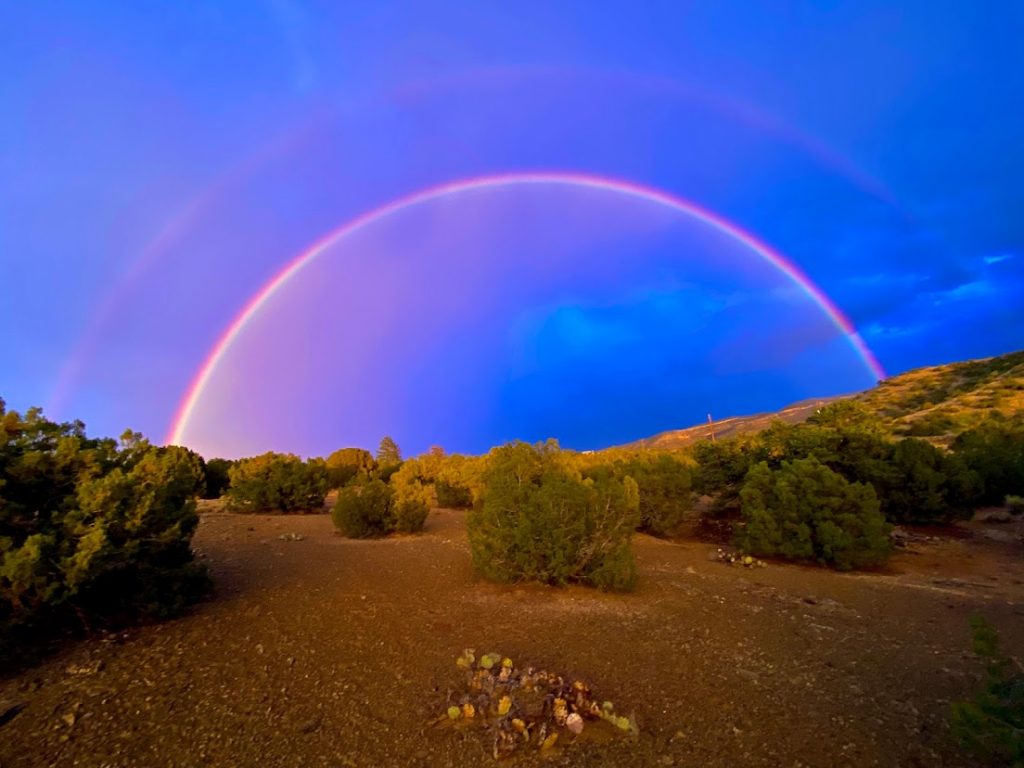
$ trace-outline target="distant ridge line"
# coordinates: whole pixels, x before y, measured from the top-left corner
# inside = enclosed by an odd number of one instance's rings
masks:
[[[714,419],[709,423],[702,423],[686,428],[665,431],[647,438],[643,438],[619,447],[634,448],[681,448],[704,439],[710,440],[713,431],[716,439],[726,439],[766,428],[772,421],[779,420],[789,423],[799,423],[804,421],[820,408],[835,401],[856,397],[862,393],[856,392],[836,396],[813,398],[790,404],[777,411],[727,417],[722,419]]]

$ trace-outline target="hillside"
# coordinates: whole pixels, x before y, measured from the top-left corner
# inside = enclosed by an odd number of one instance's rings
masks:
[[[878,386],[859,395],[858,399],[892,424],[893,430],[896,434],[948,438],[976,425],[987,416],[997,412],[1005,416],[1024,413],[1024,350],[1001,356],[917,369],[883,381]]]
[[[915,369],[893,377],[862,393],[801,401],[776,412],[734,417],[683,429],[667,431],[635,442],[630,447],[670,450],[683,448],[695,442],[712,438],[721,439],[760,431],[777,419],[791,424],[803,422],[825,404],[849,397],[859,400],[889,423],[894,434],[928,437],[938,442],[947,441],[957,434],[976,425],[987,416],[997,412],[1007,416],[1024,413],[1024,350],[1000,356]]]
[[[804,421],[824,405],[851,395],[800,401],[779,411],[727,418],[683,429],[667,431],[632,443],[628,447],[662,450],[675,450],[684,448],[693,443],[712,438],[723,439],[758,432],[766,428],[775,420],[781,420],[788,423],[799,423]]]

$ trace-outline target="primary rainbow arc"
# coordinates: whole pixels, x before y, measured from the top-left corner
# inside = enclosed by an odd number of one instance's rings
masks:
[[[884,370],[852,323],[827,295],[794,263],[755,236],[717,214],[663,190],[619,179],[572,172],[531,172],[484,176],[452,181],[413,193],[366,212],[327,234],[290,260],[249,299],[212,347],[186,390],[169,428],[165,443],[180,445],[194,410],[217,366],[248,323],[266,304],[271,297],[324,251],[355,232],[411,207],[433,200],[483,189],[526,184],[575,186],[612,192],[666,206],[694,218],[741,243],[784,274],[818,305],[836,327],[841,331],[870,372],[878,381],[885,378]]]

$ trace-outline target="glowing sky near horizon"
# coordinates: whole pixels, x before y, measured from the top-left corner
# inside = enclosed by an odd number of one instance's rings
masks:
[[[18,410],[39,403],[55,418],[82,418],[94,434],[116,434],[129,425],[160,441],[204,362],[247,303],[295,256],[351,220],[416,192],[467,178],[534,172],[594,175],[667,191],[749,232],[791,261],[835,303],[890,372],[1024,347],[1024,144],[1024,74],[1015,51],[1024,12],[1019,3],[763,2],[634,4],[532,3],[474,9],[452,2],[321,5],[301,0],[186,6],[141,3],[119,8],[95,0],[60,9],[32,3],[5,10],[0,32],[0,349],[0,396]],[[710,410],[722,416],[777,408],[802,397],[850,391],[872,383],[863,363],[815,302],[742,248],[654,205],[608,193],[532,188],[489,192],[416,206],[337,244],[269,301],[223,357],[182,436],[205,453],[238,455],[271,448],[313,455],[349,442],[370,446],[387,431],[413,452],[435,442],[457,450],[479,450],[500,439],[555,436],[575,447],[597,447],[688,424]]]

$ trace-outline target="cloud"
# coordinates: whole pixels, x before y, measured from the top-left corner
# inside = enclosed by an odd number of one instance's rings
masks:
[[[982,257],[986,265],[991,265],[1000,263],[1012,259],[1015,255],[1008,253]]]
[[[1017,260],[1010,258],[993,260],[988,256],[964,258],[971,276],[958,284],[933,290],[922,290],[906,298],[905,304],[893,306],[886,314],[861,326],[862,335],[883,361],[899,361],[888,366],[895,372],[922,365],[1001,353],[1024,347],[1024,271]]]

